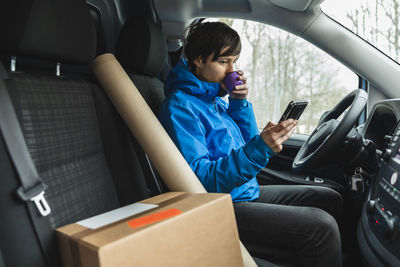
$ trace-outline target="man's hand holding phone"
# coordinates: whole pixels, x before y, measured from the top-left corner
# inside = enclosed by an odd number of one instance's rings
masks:
[[[260,134],[266,144],[276,153],[280,152],[283,149],[282,144],[291,136],[298,121],[297,121],[308,104],[308,101],[302,100],[296,100],[290,102],[284,112],[278,124],[271,123],[270,121]]]
[[[277,124],[270,122],[265,127],[260,134],[266,144],[276,153],[280,152],[283,149],[282,144],[290,137],[293,132],[295,127],[297,124],[297,120],[289,119],[284,121]]]

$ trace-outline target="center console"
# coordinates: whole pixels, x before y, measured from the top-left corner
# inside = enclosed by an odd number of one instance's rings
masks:
[[[382,154],[382,159],[380,167],[366,202],[364,206],[361,219],[358,230],[358,237],[361,251],[369,266],[400,266],[400,124],[398,123],[392,135],[389,139]]]

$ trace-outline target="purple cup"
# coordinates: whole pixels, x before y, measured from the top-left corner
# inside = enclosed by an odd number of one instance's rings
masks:
[[[242,80],[238,80],[239,76],[239,74],[236,71],[229,73],[224,79],[223,81],[226,86],[229,92],[236,88],[234,87],[237,85],[242,85],[243,83],[243,81]]]

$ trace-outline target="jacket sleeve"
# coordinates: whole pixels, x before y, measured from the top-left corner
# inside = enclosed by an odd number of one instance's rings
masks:
[[[260,133],[257,126],[256,120],[253,109],[252,104],[245,99],[241,100],[239,99],[235,99],[229,98],[229,106],[227,111],[229,115],[236,123],[240,129],[245,142],[247,142],[254,137]]]
[[[243,146],[237,149],[232,150],[229,155],[213,160],[210,159],[206,143],[205,130],[195,114],[191,110],[186,107],[176,105],[163,106],[159,118],[164,127],[192,169],[196,174],[208,192],[213,192],[230,193],[234,188],[243,184],[257,175],[260,170],[266,166],[269,157],[273,156],[273,151],[265,144],[261,137],[257,134]]]

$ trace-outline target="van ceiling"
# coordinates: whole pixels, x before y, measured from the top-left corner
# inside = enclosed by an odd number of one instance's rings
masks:
[[[283,29],[298,35],[302,35],[305,30],[311,23],[321,12],[319,5],[323,0],[154,0],[155,6],[158,13],[163,24],[163,31],[168,35],[178,35],[178,32],[174,33],[172,29],[167,29],[170,24],[180,24],[187,25],[192,19],[202,17],[227,17],[254,20]],[[184,28],[184,26],[175,28],[180,29]],[[305,10],[303,11],[292,11],[294,10]]]
[[[305,11],[309,6],[312,0],[270,0],[268,1],[275,5],[292,11]]]

